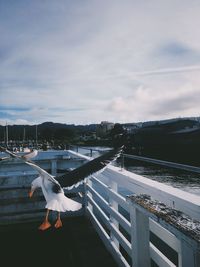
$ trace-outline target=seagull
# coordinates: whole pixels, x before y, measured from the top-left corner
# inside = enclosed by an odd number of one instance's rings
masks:
[[[40,187],[42,190],[44,196],[47,203],[45,207],[47,210],[46,215],[44,221],[39,227],[40,230],[45,230],[52,226],[51,225],[48,220],[49,212],[50,210],[59,212],[58,213],[58,215],[57,220],[55,224],[55,228],[59,228],[62,227],[62,222],[60,216],[60,212],[73,211],[79,210],[82,206],[81,204],[65,196],[63,188],[60,185],[58,181],[54,179],[54,177],[47,172],[46,171],[35,164],[27,161],[26,163],[34,169],[39,173],[39,176],[35,179],[33,180],[31,185],[31,189],[29,193],[29,197],[31,198],[35,190]]]
[[[51,227],[51,223],[50,225],[48,218],[50,210],[59,212],[58,213],[58,215],[57,220],[55,224],[55,228],[59,228],[62,227],[62,222],[60,216],[60,212],[73,211],[79,210],[82,206],[81,204],[75,201],[68,198],[64,195],[64,191],[61,187],[58,181],[51,175],[43,169],[37,165],[32,162],[28,161],[29,160],[37,155],[38,152],[35,150],[25,155],[21,156],[15,154],[4,148],[0,147],[0,149],[8,154],[13,158],[17,158],[22,160],[28,165],[35,170],[36,170],[39,175],[37,178],[32,181],[31,186],[30,192],[28,193],[30,198],[32,197],[34,192],[37,188],[41,188],[45,199],[47,203],[45,207],[47,210],[45,218],[43,222],[39,227],[39,230],[45,230]]]
[[[31,158],[37,155],[37,151],[33,151],[25,155],[21,156],[17,155],[2,147],[0,147],[0,150],[5,152],[13,158],[17,158],[24,161],[28,165],[37,171],[39,175],[37,178],[32,181],[31,188],[29,195],[30,199],[32,197],[35,190],[40,187],[47,203],[45,207],[47,210],[43,223],[39,226],[39,230],[45,230],[51,227],[51,225],[48,219],[49,213],[50,210],[57,211],[58,213],[57,219],[55,224],[55,228],[59,228],[62,227],[62,222],[60,216],[60,212],[73,211],[79,210],[82,206],[81,204],[65,196],[63,188],[70,189],[77,186],[84,181],[84,179],[93,174],[97,172],[103,171],[107,166],[109,164],[119,157],[122,151],[123,147],[113,149],[99,157],[91,160],[79,167],[63,175],[58,177],[54,177],[46,171],[34,163],[30,161]]]

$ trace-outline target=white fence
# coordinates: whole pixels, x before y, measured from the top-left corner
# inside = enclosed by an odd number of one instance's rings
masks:
[[[107,248],[120,266],[148,267],[154,264],[153,266],[162,266],[195,267],[200,266],[200,243],[185,234],[166,222],[157,222],[157,218],[151,213],[125,197],[126,190],[130,194],[149,194],[155,199],[160,201],[187,214],[193,218],[200,219],[200,197],[196,196],[157,182],[112,166],[110,166],[102,172],[89,178],[85,185],[85,204],[86,212]]]

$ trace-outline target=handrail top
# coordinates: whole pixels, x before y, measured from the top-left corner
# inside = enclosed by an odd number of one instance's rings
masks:
[[[103,171],[108,172],[114,172],[121,176],[126,176],[126,178],[130,181],[128,182],[134,183],[143,184],[150,187],[160,191],[164,192],[177,198],[179,198],[187,201],[191,203],[200,207],[200,196],[196,195],[193,194],[171,186],[160,182],[155,181],[145,177],[120,168],[112,165],[108,165],[106,169]],[[115,179],[114,177],[113,175],[113,179]]]
[[[93,159],[93,158],[79,153],[71,150],[67,150],[68,153],[76,156],[87,160],[90,161]]]
[[[158,218],[169,224],[171,225],[188,236],[200,243],[200,221],[195,220],[190,217],[182,212],[176,210],[170,207],[159,201],[154,200],[149,196],[145,194],[141,194],[139,195],[132,195],[127,197],[127,201],[132,204],[138,206],[139,209],[141,209],[147,213],[149,217],[151,217],[153,220],[158,221],[157,217]],[[160,224],[162,222],[159,220]]]

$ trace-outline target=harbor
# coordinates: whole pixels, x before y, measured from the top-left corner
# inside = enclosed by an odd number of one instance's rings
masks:
[[[106,0],[96,1],[42,0],[28,1],[23,0],[13,1],[0,0],[0,205],[0,265],[7,267],[23,266],[48,267],[200,267],[200,163],[199,159],[200,143],[200,74],[200,39],[199,35],[200,15],[200,1],[134,1]]]

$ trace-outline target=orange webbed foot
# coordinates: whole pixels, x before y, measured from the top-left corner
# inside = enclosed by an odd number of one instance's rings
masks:
[[[51,224],[47,221],[45,220],[39,227],[38,229],[43,231],[51,227]]]
[[[62,221],[59,219],[58,218],[55,224],[55,228],[57,228],[57,229],[62,227]]]

